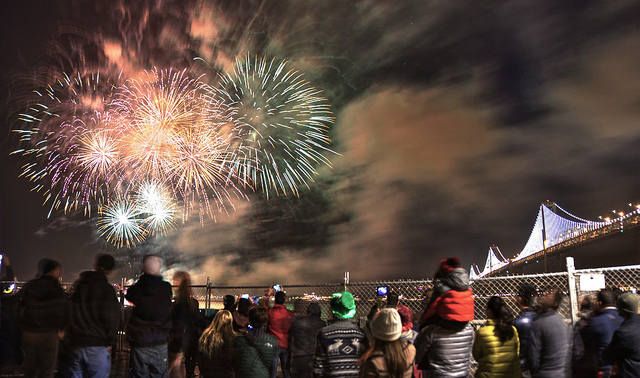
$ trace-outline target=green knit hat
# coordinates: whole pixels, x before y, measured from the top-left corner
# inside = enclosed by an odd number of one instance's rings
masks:
[[[341,292],[332,294],[332,297],[330,301],[332,312],[336,318],[341,319],[348,319],[352,318],[356,313],[356,307],[353,296],[350,292],[345,291]]]

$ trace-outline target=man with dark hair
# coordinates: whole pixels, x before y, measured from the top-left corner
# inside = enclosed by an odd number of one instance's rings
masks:
[[[62,274],[62,267],[57,261],[49,259],[42,259],[38,265],[38,274],[36,278],[28,282],[19,292],[19,311],[21,315],[20,324],[22,328],[22,348],[24,357],[23,364],[25,377],[54,377],[58,353],[59,340],[63,338],[66,321],[66,313],[67,297],[59,281]]]
[[[238,335],[233,342],[232,364],[234,368],[234,373],[236,378],[266,378],[270,376],[277,349],[277,341],[273,336],[266,333],[266,327],[268,320],[267,308],[259,307],[252,307],[248,313],[248,317],[250,326],[246,335]]]
[[[269,299],[274,289],[271,289],[263,302],[263,306],[268,309],[268,333],[276,338],[278,343],[278,350],[273,363],[271,377],[274,378],[277,376],[277,363],[279,359],[284,378],[290,378],[289,368],[288,335],[291,324],[295,318],[295,312],[286,308],[284,304],[286,299],[286,295],[284,291],[276,291],[274,296],[275,300],[275,305],[269,309]]]
[[[528,356],[528,360],[531,376],[535,378],[558,377],[563,377],[566,375],[565,370],[568,357],[568,328],[563,319],[557,312],[563,298],[563,294],[558,288],[555,287],[544,290],[538,298],[539,315],[532,323],[530,331],[530,340]]]
[[[230,294],[228,294],[223,297],[223,304],[224,308],[222,309],[232,312],[236,310],[237,305],[235,296]]]
[[[394,292],[390,292],[387,296],[386,303],[386,307],[389,308],[395,308],[397,307],[399,302],[399,298],[398,294]]]
[[[126,299],[134,305],[131,317],[127,326],[127,332],[131,348],[130,357],[130,376],[134,378],[149,377],[166,377],[168,370],[168,342],[172,325],[171,322],[172,288],[170,283],[163,280],[161,275],[162,259],[156,255],[146,255],[143,259],[143,273],[135,284],[128,289]]]
[[[289,332],[289,346],[291,350],[291,373],[292,377],[301,378],[307,378],[312,376],[312,366],[315,348],[315,340],[318,330],[326,326],[326,324],[320,317],[321,311],[320,307],[317,303],[313,302],[308,304],[306,311],[306,316],[296,318],[291,325]]]
[[[595,307],[594,315],[590,317],[580,334],[584,350],[584,355],[580,368],[583,377],[598,376],[604,378],[609,377],[611,370],[611,366],[602,362],[602,352],[610,342],[614,332],[622,323],[623,319],[618,313],[616,309],[616,293],[609,289],[603,289],[598,292]]]
[[[617,310],[624,320],[620,327],[614,332],[611,342],[604,350],[602,354],[605,363],[615,363],[618,368],[618,376],[624,378],[640,378],[640,315],[638,315],[638,304],[639,300],[638,295],[628,292],[621,295],[617,300]]]
[[[102,253],[97,255],[94,262],[93,271],[86,271],[81,273],[79,279],[74,283],[73,292],[70,298],[70,320],[67,335],[67,340],[71,349],[70,356],[69,372],[71,377],[79,377],[88,376],[98,378],[109,377],[111,366],[111,358],[109,349],[114,345],[116,339],[120,308],[114,287],[108,282],[108,277],[113,271],[115,267],[115,260],[110,254]]]
[[[531,307],[533,299],[536,294],[536,290],[531,284],[523,284],[518,291],[516,298],[518,307],[521,311],[518,316],[514,319],[513,324],[516,329],[517,330],[520,342],[520,352],[519,356],[521,364],[521,369],[524,377],[528,377],[530,374],[527,359],[529,344],[529,335],[531,326],[537,315],[534,309]]]

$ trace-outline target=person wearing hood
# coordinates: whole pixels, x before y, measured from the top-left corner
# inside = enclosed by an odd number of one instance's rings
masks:
[[[134,305],[130,320],[127,326],[127,332],[131,348],[130,357],[130,376],[135,378],[140,377],[166,377],[168,370],[168,342],[172,326],[171,310],[172,290],[171,284],[161,277],[162,259],[154,254],[143,257],[143,269],[144,273],[134,285],[128,289],[126,299]]]
[[[115,343],[118,329],[120,308],[114,287],[109,283],[108,278],[115,269],[115,259],[110,255],[102,252],[96,256],[93,266],[94,270],[82,272],[79,278],[73,285],[73,292],[70,298],[70,320],[66,339],[70,348],[69,372],[71,377],[77,377],[90,376],[96,378],[109,377],[111,366],[111,358],[110,349]]]
[[[57,261],[49,259],[42,259],[38,265],[38,276],[26,284],[19,293],[19,302],[20,324],[22,328],[22,348],[24,357],[23,364],[25,377],[53,377],[55,372],[60,340],[64,337],[64,331],[66,324],[67,296],[59,281],[62,274],[62,267]]]

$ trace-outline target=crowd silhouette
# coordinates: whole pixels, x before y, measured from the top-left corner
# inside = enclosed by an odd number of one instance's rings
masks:
[[[572,328],[557,311],[565,296],[557,287],[537,288],[525,283],[515,295],[520,312],[514,315],[501,296],[490,297],[485,308],[486,320],[483,325],[474,321],[474,300],[467,274],[456,257],[441,260],[434,277],[434,288],[421,314],[416,314],[402,302],[403,298],[392,291],[372,306],[367,317],[356,323],[356,301],[349,291],[334,293],[329,300],[331,314],[329,319],[322,319],[320,305],[315,301],[297,300],[294,311],[287,307],[286,291],[278,285],[268,288],[260,299],[225,295],[222,310],[204,313],[194,298],[189,274],[181,270],[173,275],[173,285],[163,279],[163,259],[153,254],[143,257],[142,273],[135,284],[127,290],[126,298],[131,304],[128,315],[123,317],[115,289],[107,279],[118,266],[111,254],[96,254],[93,270],[83,272],[67,291],[61,286],[62,265],[55,260],[43,259],[39,262],[37,276],[18,290],[3,287],[0,359],[2,366],[18,367],[25,377],[110,377],[118,329],[124,329],[129,347],[128,377],[227,377],[231,378],[320,377],[467,377],[472,374],[477,377],[640,377],[640,319],[637,294],[607,289],[581,299],[579,319]]]

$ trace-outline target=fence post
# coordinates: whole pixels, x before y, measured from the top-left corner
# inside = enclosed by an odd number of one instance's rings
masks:
[[[344,272],[344,291],[348,291],[347,289],[349,282],[349,272]]]
[[[576,287],[575,268],[574,261],[574,257],[567,257],[566,260],[568,276],[568,282],[570,302],[570,306],[572,326],[576,326],[575,325],[577,321],[578,303]]]
[[[207,314],[209,314],[210,307],[211,301],[211,288],[210,279],[208,275],[207,278],[206,296],[205,305],[205,309]]]

